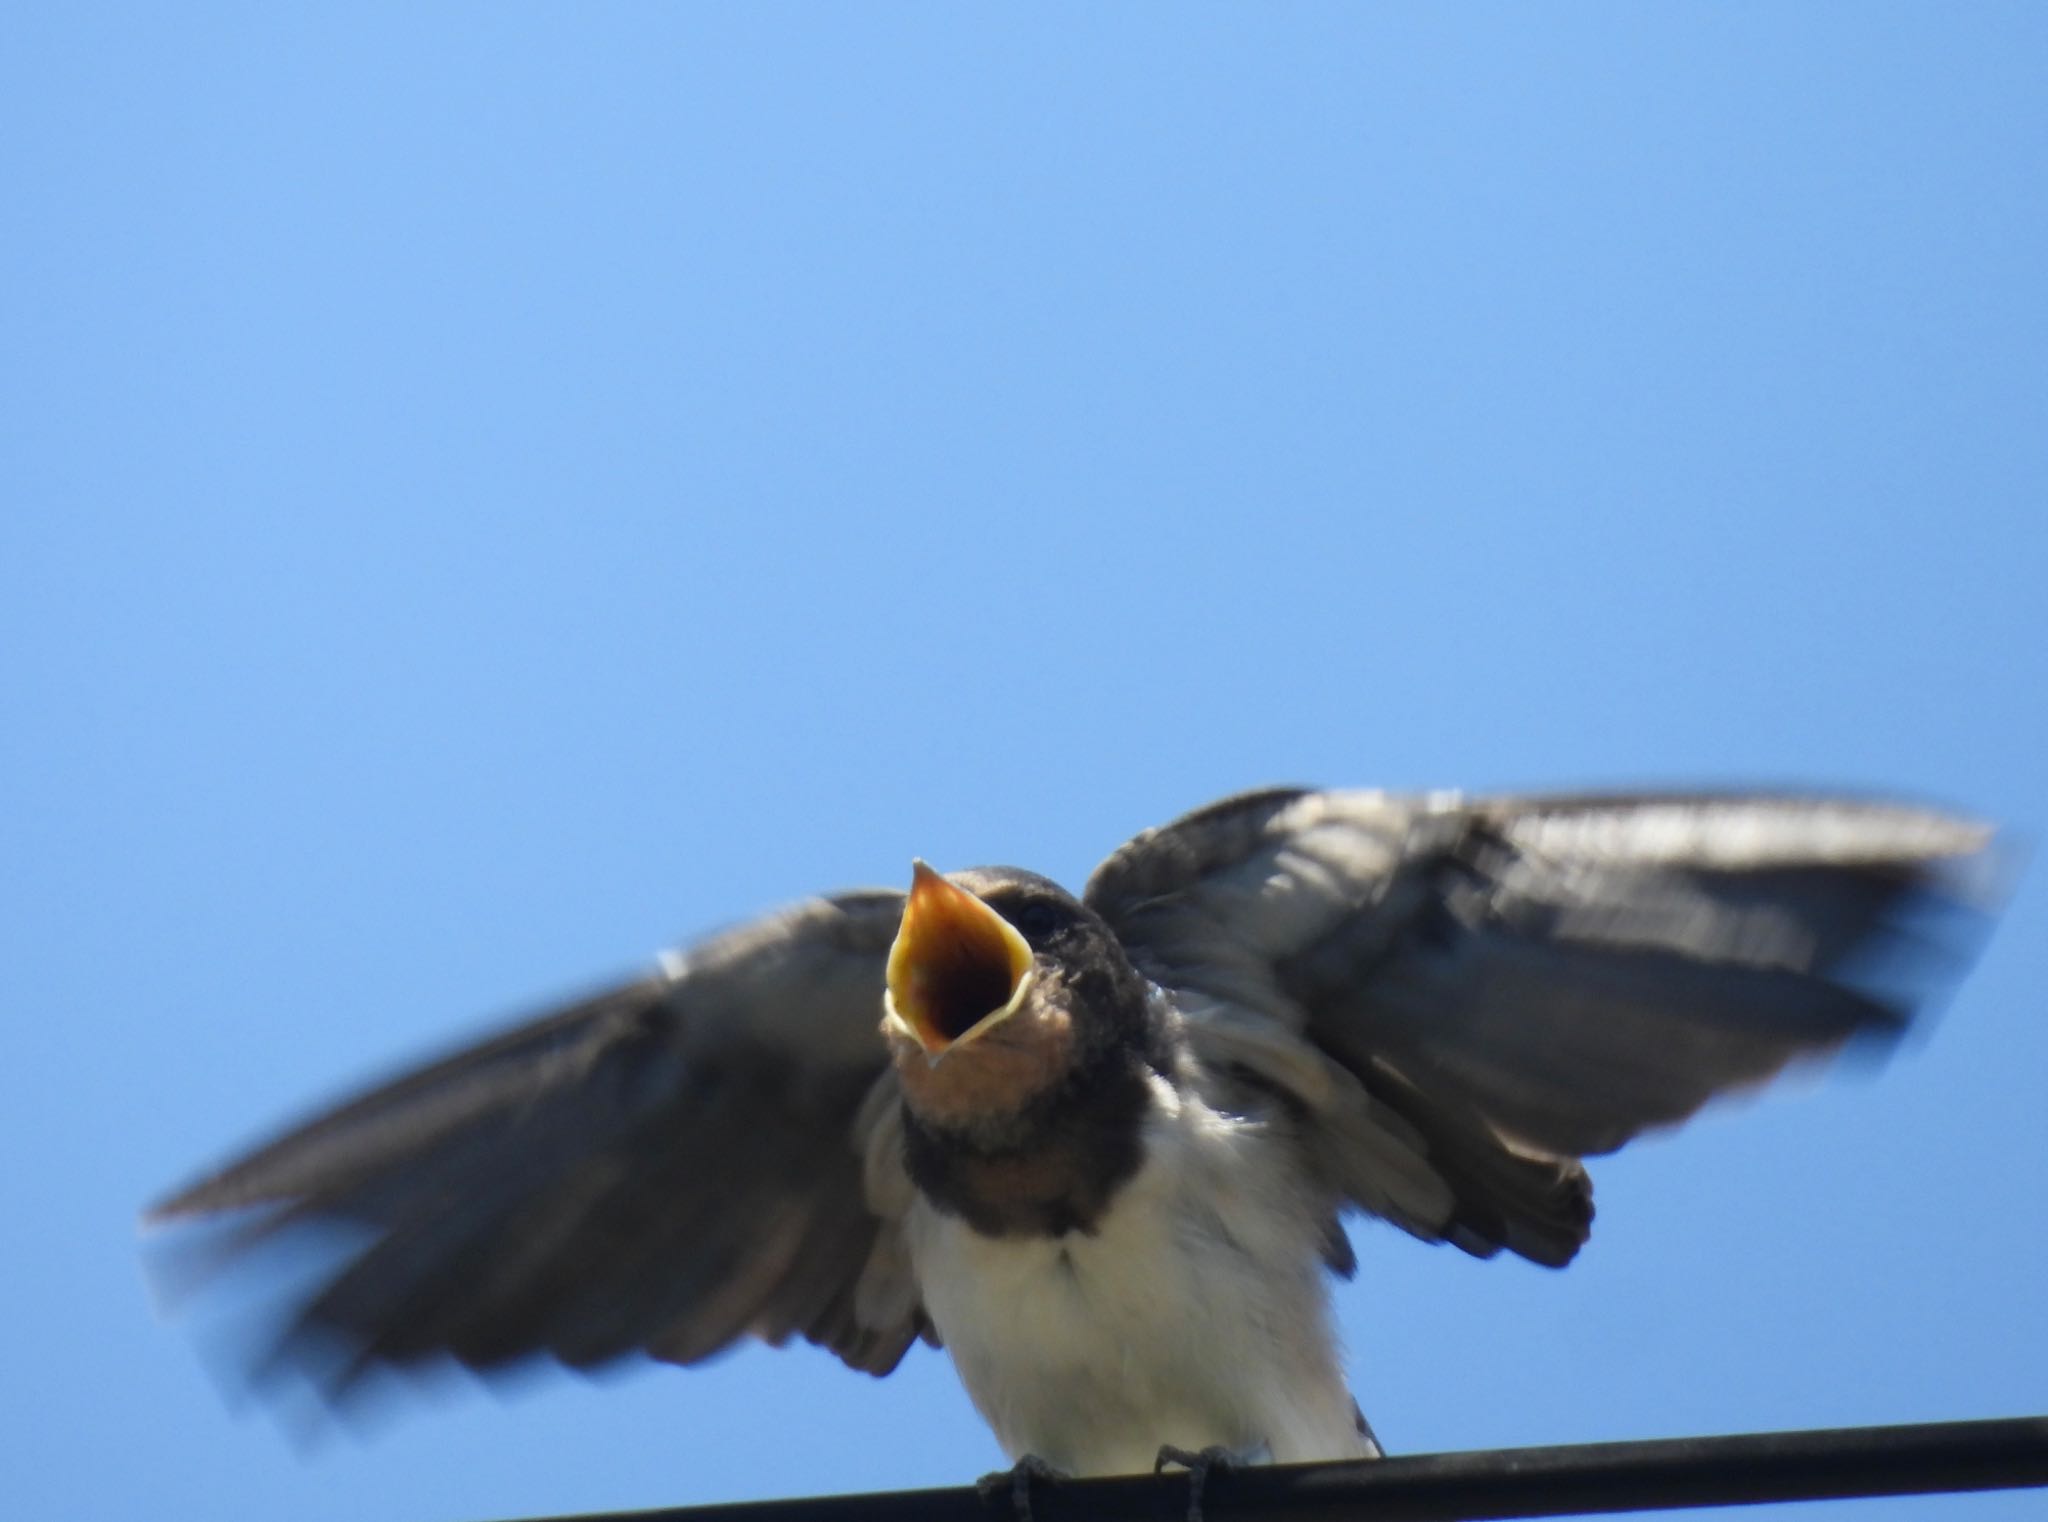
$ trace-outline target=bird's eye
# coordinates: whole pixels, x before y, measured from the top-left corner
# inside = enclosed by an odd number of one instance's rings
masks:
[[[1032,900],[1021,905],[1012,913],[1012,922],[1020,933],[1033,940],[1048,935],[1058,928],[1062,918],[1056,906],[1042,900]]]

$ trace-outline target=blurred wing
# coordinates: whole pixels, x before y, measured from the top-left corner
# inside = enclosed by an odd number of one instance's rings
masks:
[[[1415,1232],[1487,1256],[1503,1247],[1545,1264],[1568,1262],[1590,1229],[1590,1188],[1578,1158],[1612,1150],[1645,1128],[1682,1121],[1714,1095],[1767,1079],[1794,1059],[1831,1052],[1853,1037],[1892,1038],[1964,963],[1983,924],[1989,830],[1930,810],[1822,798],[1684,795],[1495,799],[1284,790],[1235,797],[1132,840],[1101,865],[1086,891],[1149,976],[1174,992],[1209,1063],[1294,1093],[1315,1120],[1317,1148],[1350,1200]]]
[[[893,1083],[877,1033],[885,954],[901,914],[901,895],[879,892],[816,900],[710,940],[663,970],[420,1069],[313,1120],[154,1208],[153,1221],[255,1208],[241,1248],[301,1222],[347,1222],[368,1238],[302,1307],[279,1343],[278,1358],[318,1372],[337,1398],[376,1363],[405,1365],[443,1353],[485,1371],[542,1351],[576,1368],[600,1365],[638,1349],[684,1365],[712,1355],[749,1331],[777,1344],[798,1333],[870,1373],[888,1373],[925,1324],[896,1223],[909,1194],[896,1147]]]

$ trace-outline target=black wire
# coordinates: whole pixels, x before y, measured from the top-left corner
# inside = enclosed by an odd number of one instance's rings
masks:
[[[1230,1470],[1211,1474],[1202,1498],[1206,1522],[1454,1522],[1679,1509],[1770,1502],[2048,1487],[2048,1417],[2022,1418],[1516,1449]],[[935,1522],[1010,1522],[1013,1514],[1007,1485],[985,1500],[971,1487],[792,1499],[547,1519],[534,1522]],[[1074,1519],[1185,1519],[1187,1477],[1170,1473],[1164,1477],[1139,1476],[1033,1484],[1034,1522]]]

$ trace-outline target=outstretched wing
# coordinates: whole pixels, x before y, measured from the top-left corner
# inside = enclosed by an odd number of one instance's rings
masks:
[[[1288,1090],[1303,1104],[1317,1151],[1347,1198],[1425,1238],[1448,1240],[1481,1257],[1505,1248],[1548,1265],[1567,1262],[1586,1238],[1593,1212],[1581,1157],[1612,1150],[1643,1129],[1682,1121],[1714,1095],[1767,1079],[1795,1059],[1832,1052],[1854,1037],[1891,1038],[1964,962],[1986,917],[1968,887],[1991,842],[1985,827],[1924,809],[1825,798],[1685,795],[1496,799],[1278,790],[1228,799],[1133,840],[1102,863],[1086,892],[1148,975],[1173,991],[1210,1066]]]
[[[448,1355],[484,1371],[542,1352],[574,1367],[591,1368],[638,1350],[684,1365],[712,1355],[749,1331],[777,1344],[798,1333],[867,1372],[888,1373],[926,1325],[896,1224],[910,1194],[896,1149],[894,1083],[876,1033],[887,948],[901,916],[901,894],[877,892],[814,900],[705,942],[663,970],[428,1065],[312,1120],[155,1207],[151,1220],[253,1210],[243,1247],[300,1222],[342,1222],[359,1229],[360,1244],[299,1310],[278,1344],[279,1357],[315,1371],[338,1398],[369,1368]]]

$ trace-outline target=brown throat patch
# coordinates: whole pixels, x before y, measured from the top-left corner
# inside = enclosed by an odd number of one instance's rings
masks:
[[[914,1045],[898,1045],[894,1062],[904,1096],[914,1114],[937,1130],[959,1132],[995,1129],[1065,1082],[1074,1065],[1076,1044],[1071,1015],[1050,995],[1053,990],[1043,989],[1013,1015],[978,1039],[950,1048],[935,1065]]]

